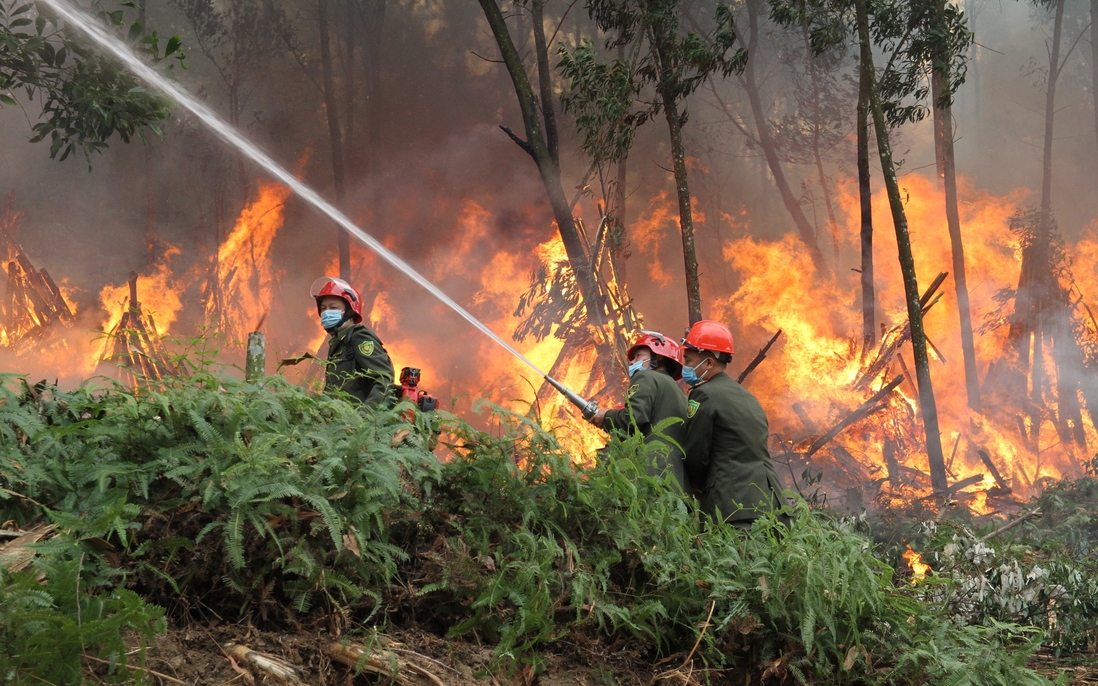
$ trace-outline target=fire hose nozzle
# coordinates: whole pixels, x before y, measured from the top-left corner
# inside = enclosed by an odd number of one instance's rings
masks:
[[[594,400],[587,400],[577,394],[552,377],[546,375],[545,379],[574,405],[579,408],[585,420],[589,420],[597,414],[599,410],[598,402]]]

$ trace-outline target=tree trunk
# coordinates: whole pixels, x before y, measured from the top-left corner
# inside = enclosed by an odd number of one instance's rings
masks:
[[[547,148],[551,158],[559,169],[560,164],[558,136],[553,93],[551,85],[551,70],[549,63],[544,26],[543,8],[545,0],[533,0],[531,6],[536,57],[539,81],[540,103],[545,125],[545,135]]]
[[[868,57],[870,107],[876,132],[879,155],[896,231],[900,265],[903,278],[911,333],[911,340],[920,400],[919,405],[923,420],[931,483],[934,492],[944,496],[948,486],[935,401],[928,361],[926,340],[923,325],[919,290],[902,196],[897,180],[892,158],[888,129],[873,79],[871,45],[867,5],[867,0],[856,0],[857,24],[863,59]]]
[[[613,203],[613,219],[615,231],[612,235],[611,250],[615,272],[615,277],[619,284],[624,284],[626,279],[626,250],[627,194],[626,190],[628,156],[626,155],[618,161]]]
[[[832,239],[834,273],[837,277],[839,258],[839,230],[830,193],[828,177],[825,173],[822,153],[820,147],[820,134],[822,126],[820,110],[820,92],[818,72],[812,52],[807,16],[802,22],[802,35],[805,45],[806,64],[811,79],[813,95],[813,129],[812,146],[814,159],[828,218]]]
[[[769,127],[761,102],[756,80],[754,65],[757,61],[758,31],[758,0],[749,0],[746,4],[749,26],[749,35],[747,48],[748,59],[744,72],[744,83],[758,135],[758,141],[785,206],[792,218],[799,234],[809,250],[815,265],[821,273],[826,273],[827,269],[818,246],[814,228],[805,215],[784,174],[775,144],[770,134]]]
[[[694,237],[691,202],[682,136],[682,120],[675,97],[670,92],[669,88],[661,87],[660,94],[670,134],[673,168],[678,201],[685,270],[688,311],[690,326],[702,319],[699,278]]]
[[[507,27],[501,11],[495,0],[478,0],[490,27],[514,87],[522,115],[526,136],[524,141],[507,131],[531,157],[537,166],[551,206],[570,264],[577,279],[589,320],[593,325],[605,324],[606,310],[591,268],[588,250],[576,226],[569,202],[562,187],[559,168],[550,155],[532,86]]]
[[[344,158],[337,103],[335,93],[330,46],[330,37],[328,19],[328,0],[318,0],[318,22],[320,37],[320,47],[322,70],[322,85],[328,126],[336,201],[336,205],[342,209],[345,205],[345,191]],[[340,279],[350,280],[350,246],[348,233],[337,227]]]
[[[1055,109],[1055,96],[1060,67],[1060,55],[1061,39],[1065,0],[1056,0],[1055,11],[1053,41],[1050,56],[1046,101],[1045,126],[1043,154],[1043,165],[1041,209],[1047,212],[1051,210],[1053,133]]]
[[[857,160],[860,204],[861,284],[863,331],[863,355],[869,351],[876,342],[875,301],[875,287],[873,253],[873,233],[871,179],[870,173],[868,113],[870,96],[872,60],[871,47],[863,44],[859,66],[859,96],[857,108]]]
[[[940,161],[941,179],[944,185],[947,222],[951,244],[953,272],[958,308],[968,404],[973,411],[980,412],[982,408],[971,318],[971,311],[966,272],[964,252],[959,217],[951,105],[941,102],[942,96],[950,90],[949,76],[945,71],[948,67],[948,56],[940,55],[932,76],[932,93],[934,112],[936,158]],[[939,0],[939,11],[944,13],[944,0]]]

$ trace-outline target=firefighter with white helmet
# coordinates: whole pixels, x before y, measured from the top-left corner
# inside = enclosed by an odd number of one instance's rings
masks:
[[[362,323],[362,303],[357,291],[342,279],[322,277],[313,283],[310,293],[315,300],[322,327],[330,334],[324,392],[345,394],[367,406],[377,407],[387,401],[394,376],[393,366],[388,354],[376,333]]]
[[[715,321],[702,320],[692,326],[683,341],[683,381],[690,386],[685,427],[684,460],[686,474],[694,486],[702,512],[746,529],[766,511],[781,506],[781,486],[768,450],[768,421],[763,408],[755,397],[724,372],[734,353],[733,338],[727,327]]]
[[[683,466],[682,446],[684,437],[683,422],[686,412],[686,397],[676,382],[681,376],[682,354],[678,343],[657,332],[643,331],[628,351],[630,384],[626,397],[626,406],[621,409],[597,412],[589,421],[608,431],[639,431],[645,438],[645,442],[649,447],[648,474],[659,477],[669,469],[680,488],[687,493],[687,484]],[[655,427],[671,416],[678,420],[654,432]]]

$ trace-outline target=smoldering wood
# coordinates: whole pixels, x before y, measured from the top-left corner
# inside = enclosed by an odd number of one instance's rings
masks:
[[[753,360],[748,365],[740,374],[737,378],[737,382],[741,384],[766,357],[767,353],[780,336],[783,330],[779,329],[774,335],[757,354]]]
[[[979,457],[990,473],[995,481],[998,489],[995,495],[1007,495],[1012,493],[1012,488],[1003,477],[987,451],[979,447],[976,452]]]
[[[818,434],[819,432],[818,427],[808,414],[807,411],[800,402],[793,402],[792,408],[807,430],[811,434]]]
[[[816,452],[833,439],[846,428],[852,424],[873,414],[887,407],[887,402],[883,402],[902,381],[906,378],[901,375],[896,377],[883,388],[835,425],[813,443],[806,452],[806,456],[810,456]]]
[[[968,487],[982,482],[984,478],[984,474],[976,474],[968,477],[949,486],[947,490],[948,494],[954,494]]]

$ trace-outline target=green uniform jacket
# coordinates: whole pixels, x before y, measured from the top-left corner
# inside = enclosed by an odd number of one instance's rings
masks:
[[[325,382],[325,393],[341,392],[348,394],[366,405],[379,406],[387,399],[390,386],[393,381],[393,366],[388,354],[380,340],[372,330],[360,323],[338,331],[330,340]]]
[[[687,476],[695,486],[702,510],[714,518],[719,511],[725,522],[749,522],[781,502],[781,487],[769,454],[767,417],[758,400],[738,383],[722,372],[714,375],[691,390],[685,427],[685,464]]]
[[[648,475],[660,477],[666,469],[670,469],[682,490],[687,493],[687,484],[683,465],[684,423],[679,421],[661,429],[661,435],[653,433],[653,428],[669,417],[685,420],[687,404],[685,395],[670,375],[660,371],[641,369],[631,378],[631,385],[627,393],[627,407],[606,412],[604,426],[608,431],[640,431],[645,438],[645,443],[667,445],[667,451],[661,447],[649,452]]]

